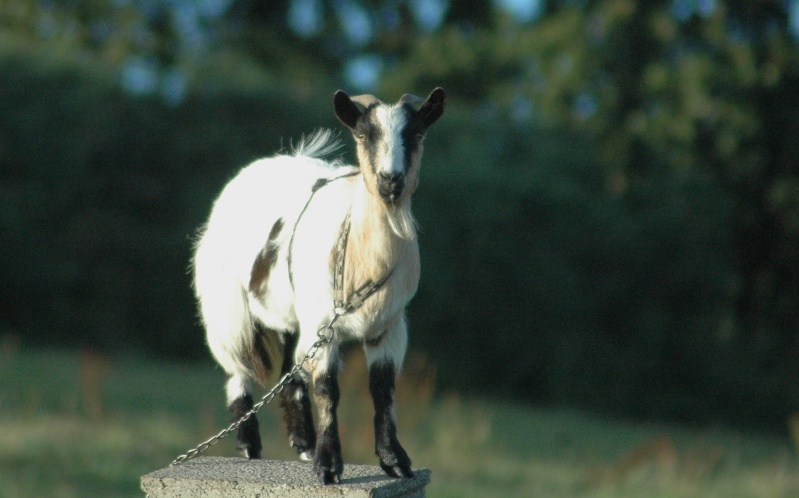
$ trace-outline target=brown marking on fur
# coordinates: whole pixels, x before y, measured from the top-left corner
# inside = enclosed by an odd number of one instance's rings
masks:
[[[274,339],[279,336],[278,332],[274,330],[266,328],[261,325],[255,325],[256,331],[253,343],[247,348],[245,359],[248,367],[253,375],[255,380],[261,385],[265,385],[272,371],[275,360],[279,360],[282,354],[279,341]]]
[[[272,269],[275,266],[278,249],[274,242],[279,235],[284,225],[283,219],[278,219],[271,229],[265,246],[256,257],[251,270],[251,275],[249,285],[249,291],[255,295],[261,301],[265,296],[266,284]]]
[[[337,383],[338,368],[334,363],[328,367],[327,371],[315,370],[312,375],[313,394],[317,411],[317,424],[318,432],[322,432],[333,424],[336,418],[336,409],[338,404],[339,398]]]
[[[265,384],[271,372],[272,368],[270,357],[261,338],[260,334],[257,334],[253,343],[248,349],[246,359],[248,366],[255,378],[261,385]]]

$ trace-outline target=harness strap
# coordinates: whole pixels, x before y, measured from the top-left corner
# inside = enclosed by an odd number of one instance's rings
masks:
[[[289,242],[288,263],[288,270],[290,283],[293,292],[294,288],[294,283],[292,267],[292,261],[294,241],[297,228],[300,222],[311,202],[316,192],[333,181],[353,176],[360,174],[360,169],[352,172],[330,178],[319,178],[311,188],[311,194],[308,198],[295,223],[292,230],[292,234]]]
[[[348,314],[360,307],[364,301],[376,292],[386,283],[393,273],[394,268],[390,269],[384,277],[375,282],[370,280],[366,282],[345,299],[344,290],[344,274],[347,243],[351,226],[351,211],[348,211],[342,224],[335,248],[334,259],[333,291],[334,297],[334,313],[336,317]],[[293,246],[296,229],[299,223],[317,191],[331,182],[339,179],[357,175],[361,171],[356,171],[331,178],[321,178],[312,186],[311,193],[295,223],[290,241],[288,262],[289,268],[289,277],[292,288],[294,290],[292,263]]]
[[[334,276],[333,283],[334,305],[335,313],[340,316],[351,312],[360,307],[364,301],[383,286],[393,273],[394,268],[391,268],[384,277],[376,282],[369,280],[360,287],[355,290],[349,297],[345,299],[344,288],[344,271],[346,256],[347,243],[351,225],[350,216],[352,212],[348,212],[342,225],[336,246],[334,262]]]
[[[346,302],[339,301],[334,303],[336,314],[341,315],[348,314],[361,306],[366,299],[367,299],[384,285],[393,273],[394,269],[393,267],[383,278],[376,282],[368,281],[363,285],[357,289],[351,294]]]

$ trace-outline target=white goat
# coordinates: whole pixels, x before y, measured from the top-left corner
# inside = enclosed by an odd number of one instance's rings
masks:
[[[282,348],[282,373],[303,359],[344,298],[355,300],[365,287],[371,293],[358,308],[336,320],[334,340],[321,348],[280,394],[290,441],[304,460],[311,460],[322,483],[339,483],[343,467],[337,423],[339,343],[349,340],[361,341],[365,350],[375,411],[376,452],[383,470],[393,477],[412,477],[411,462],[396,436],[394,383],[407,348],[407,327],[403,311],[417,289],[420,267],[415,225],[409,199],[417,186],[425,131],[444,113],[445,92],[437,87],[426,100],[406,94],[395,104],[385,104],[370,94],[351,98],[341,90],[333,96],[336,117],[351,130],[356,141],[360,167],[322,160],[341,145],[325,130],[300,143],[293,154],[259,160],[246,167],[225,187],[215,204],[194,256],[195,286],[211,352],[228,375],[227,402],[235,420],[253,407],[252,379],[264,383]],[[248,458],[260,458],[262,449],[257,420],[254,415],[239,427],[237,442]],[[307,383],[312,381],[319,426],[313,426]],[[343,279],[343,292],[334,292],[336,278]],[[336,260],[343,261],[343,269],[337,277]]]

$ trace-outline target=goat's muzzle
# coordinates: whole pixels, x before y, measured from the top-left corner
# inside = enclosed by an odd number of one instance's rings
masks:
[[[405,176],[402,174],[394,174],[381,172],[377,176],[378,193],[385,202],[390,203],[396,202],[402,195],[405,185]]]

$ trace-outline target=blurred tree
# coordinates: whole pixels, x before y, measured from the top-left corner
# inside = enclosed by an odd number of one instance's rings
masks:
[[[54,1],[7,0],[0,3],[0,203],[3,328],[22,331],[31,339],[111,348],[136,346],[176,355],[201,352],[185,267],[190,248],[189,234],[200,224],[218,188],[237,166],[280,147],[280,139],[335,121],[328,111],[330,88],[338,84],[387,96],[445,86],[452,102],[427,149],[425,181],[416,210],[423,227],[425,278],[409,315],[415,329],[414,343],[435,356],[446,384],[512,393],[532,399],[622,408],[626,413],[680,415],[714,411],[778,423],[799,401],[799,171],[796,167],[799,129],[799,0],[505,0],[452,2],[447,0],[126,0]]]
[[[608,193],[623,195],[631,177],[646,177],[664,166],[675,175],[712,175],[735,200],[741,280],[733,285],[738,295],[734,338],[743,339],[757,337],[772,344],[772,361],[786,365],[799,358],[799,174],[796,137],[799,132],[799,20],[799,2],[757,1],[665,0],[641,3],[630,0],[550,1],[548,13],[535,24],[522,25],[510,18],[498,16],[495,23],[470,30],[451,24],[432,36],[416,38],[407,58],[385,75],[383,82],[389,94],[407,88],[444,84],[456,97],[477,103],[487,100],[497,103],[522,124],[565,125],[592,133],[604,165]]]

